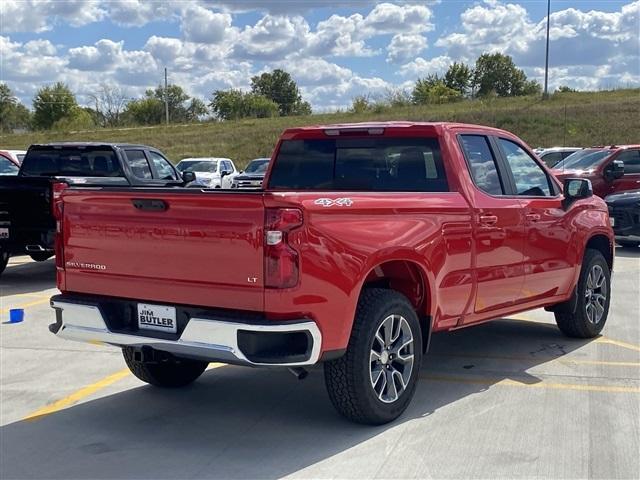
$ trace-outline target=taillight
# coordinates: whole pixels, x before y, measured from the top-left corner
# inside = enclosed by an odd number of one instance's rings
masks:
[[[57,268],[62,269],[64,268],[63,252],[63,228],[62,224],[63,214],[63,208],[62,193],[68,186],[68,184],[64,182],[54,182],[52,185],[52,202],[51,200],[52,213],[56,223],[56,229],[54,239],[55,263]]]
[[[265,257],[265,287],[272,288],[290,288],[297,285],[299,277],[299,257],[297,252],[288,242],[289,232],[303,224],[303,216],[301,210],[289,208],[270,208],[265,211],[265,243],[264,247]]]

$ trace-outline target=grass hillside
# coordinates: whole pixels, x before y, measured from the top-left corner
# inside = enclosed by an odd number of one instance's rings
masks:
[[[26,148],[29,144],[53,141],[101,141],[139,143],[155,146],[163,151],[174,161],[189,156],[223,156],[233,158],[239,167],[243,167],[249,159],[269,155],[279,135],[285,128],[314,124],[369,121],[400,120],[433,121],[455,121],[493,126],[514,132],[532,146],[587,146],[598,144],[640,143],[640,88],[604,92],[572,93],[556,94],[544,102],[537,98],[506,98],[486,100],[468,100],[454,104],[399,107],[391,107],[358,114],[345,112],[298,117],[288,117],[180,125],[97,130],[78,132],[61,132],[57,131],[4,135],[0,138],[0,148]]]

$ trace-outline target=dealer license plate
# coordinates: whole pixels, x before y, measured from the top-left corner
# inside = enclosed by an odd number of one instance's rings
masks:
[[[175,307],[171,307],[156,305],[139,303],[137,306],[138,312],[138,325],[140,329],[144,329],[160,331],[170,333],[177,333],[176,312]]]
[[[9,229],[7,228],[0,228],[0,239],[8,239],[9,237]]]

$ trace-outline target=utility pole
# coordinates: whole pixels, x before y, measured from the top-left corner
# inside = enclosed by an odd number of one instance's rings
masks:
[[[168,84],[167,69],[165,66],[164,71],[164,82],[165,88],[164,92],[165,112],[166,123],[168,126],[169,122],[169,115],[168,94]]]
[[[549,52],[550,30],[550,4],[551,0],[548,0],[547,24],[546,35],[546,50],[545,69],[545,73],[544,92],[543,97],[544,99],[548,98],[548,84],[549,62]]]

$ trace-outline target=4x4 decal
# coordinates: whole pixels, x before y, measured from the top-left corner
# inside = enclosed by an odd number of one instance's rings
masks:
[[[315,200],[314,204],[319,205],[326,207],[338,206],[342,207],[344,206],[349,207],[353,205],[353,201],[349,198],[339,198],[335,199],[325,198],[320,198]]]

